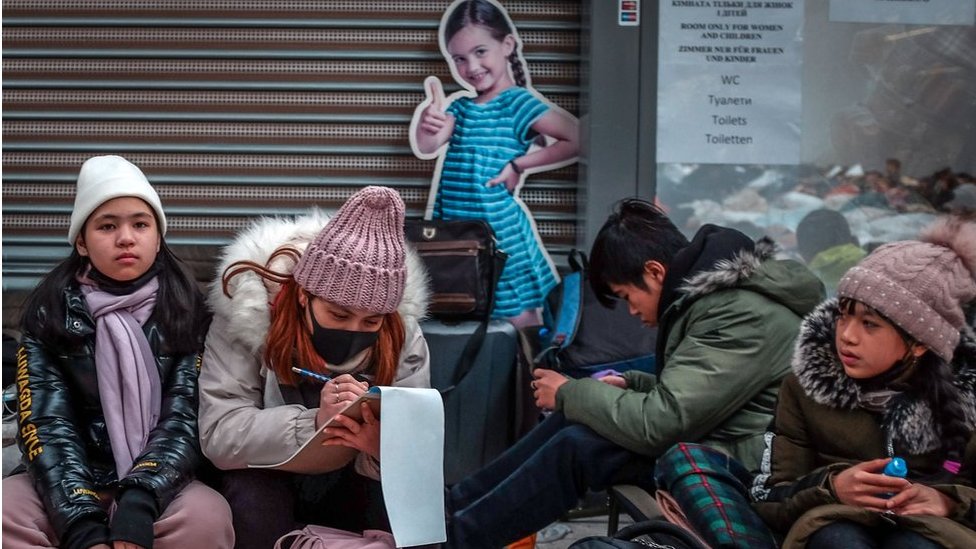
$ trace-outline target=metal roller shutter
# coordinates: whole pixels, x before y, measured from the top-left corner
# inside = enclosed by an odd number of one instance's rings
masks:
[[[144,169],[165,203],[170,229],[167,240],[175,246],[222,245],[254,216],[296,214],[314,204],[332,210],[363,184],[382,184],[400,190],[411,217],[422,215],[434,162],[414,158],[407,137],[410,116],[423,97],[422,80],[429,74],[439,75],[450,93],[455,88],[446,63],[437,48],[437,26],[448,1],[155,0],[3,0],[3,289],[28,289],[70,250],[65,242],[75,178],[82,161],[94,154],[122,153]],[[555,103],[578,115],[581,5],[579,1],[513,0],[504,2],[521,35],[534,86]],[[577,169],[573,166],[533,176],[522,192],[549,250],[558,261],[577,241]]]

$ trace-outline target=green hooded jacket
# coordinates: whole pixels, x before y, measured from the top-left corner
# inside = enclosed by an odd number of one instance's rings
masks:
[[[657,376],[635,371],[625,373],[628,389],[621,389],[593,379],[570,380],[559,388],[555,405],[571,420],[588,426],[604,437],[636,453],[656,457],[678,442],[700,442],[725,451],[751,469],[757,469],[764,445],[762,437],[771,420],[781,379],[789,372],[791,355],[802,317],[824,299],[824,286],[810,270],[796,261],[774,259],[774,244],[765,238],[751,250],[710,250],[706,240],[700,250],[701,255],[725,255],[729,257],[697,272],[689,272],[675,298],[659,315],[660,322],[658,362],[662,366]]]

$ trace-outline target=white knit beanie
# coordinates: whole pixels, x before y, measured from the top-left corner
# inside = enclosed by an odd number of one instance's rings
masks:
[[[166,235],[166,218],[158,195],[145,176],[139,168],[122,157],[114,155],[91,157],[82,165],[77,181],[77,189],[68,234],[68,241],[73,246],[87,219],[99,206],[112,199],[122,197],[136,197],[142,199],[155,211],[159,226],[160,235]]]

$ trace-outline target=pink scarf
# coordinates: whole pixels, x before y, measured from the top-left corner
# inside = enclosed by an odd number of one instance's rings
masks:
[[[135,459],[145,448],[150,432],[158,422],[161,405],[161,382],[153,354],[142,327],[154,310],[158,281],[155,277],[129,295],[114,295],[101,290],[86,277],[80,279],[82,291],[95,322],[95,358],[99,395],[116,466],[117,477],[121,479],[129,472]]]

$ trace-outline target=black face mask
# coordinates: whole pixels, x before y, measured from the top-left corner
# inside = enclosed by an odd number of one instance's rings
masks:
[[[378,339],[379,331],[371,332],[353,331],[321,327],[310,308],[309,313],[312,323],[312,332],[311,337],[313,346],[320,357],[324,359],[328,365],[337,365],[342,364],[365,349],[373,346]]]

